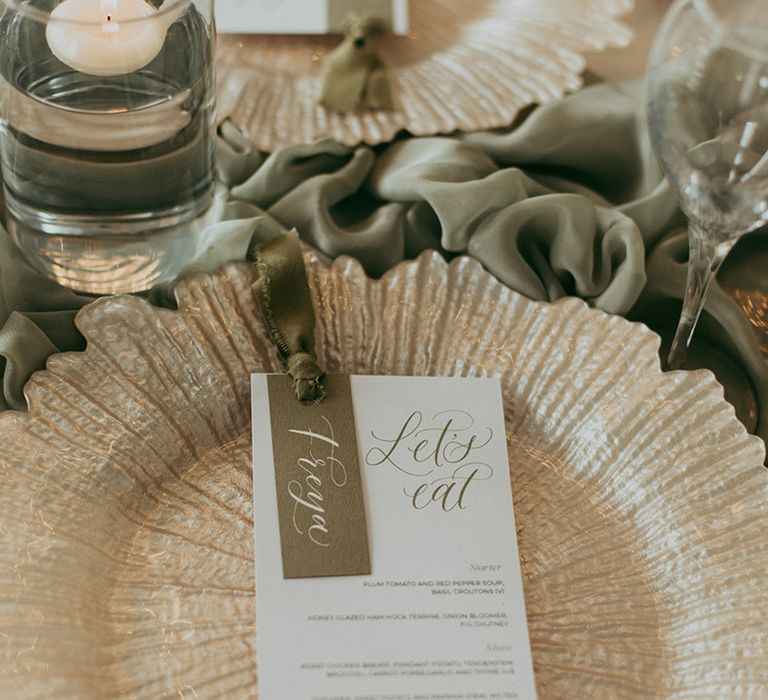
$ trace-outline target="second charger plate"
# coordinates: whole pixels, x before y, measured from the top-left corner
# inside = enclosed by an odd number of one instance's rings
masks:
[[[394,95],[399,106],[393,111],[365,111],[340,115],[316,104],[325,57],[340,41],[339,36],[220,35],[218,59],[220,117],[229,116],[262,151],[273,152],[284,147],[330,137],[346,145],[375,144],[389,141],[402,130],[418,136],[508,126],[523,106],[547,102],[581,86],[581,74],[585,66],[584,52],[629,45],[633,33],[617,19],[632,9],[634,0],[414,0],[410,3],[411,31],[407,37],[386,36],[379,41],[380,55],[389,68]]]

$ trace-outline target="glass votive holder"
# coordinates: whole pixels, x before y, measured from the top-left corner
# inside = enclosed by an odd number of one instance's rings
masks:
[[[167,0],[158,7],[142,0],[0,0],[0,147],[6,227],[29,262],[67,287],[94,294],[136,292],[174,278],[196,253],[195,241],[206,222],[214,191],[215,29],[212,0]]]

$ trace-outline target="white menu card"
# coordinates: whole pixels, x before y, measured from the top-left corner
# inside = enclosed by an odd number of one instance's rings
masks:
[[[344,19],[351,13],[374,16],[384,21],[390,31],[402,35],[407,34],[409,27],[408,0],[217,0],[216,5],[217,30],[221,33],[286,34],[317,34],[342,33]]]
[[[300,404],[286,409],[297,428],[275,435],[270,413],[271,387],[266,374],[252,376],[254,516],[257,612],[258,688],[260,700],[528,700],[536,697],[514,520],[500,385],[497,379],[353,376],[349,381],[356,439],[371,571],[368,575],[285,578],[277,500],[290,492],[292,536],[321,549],[344,518],[329,507],[331,492],[343,487],[343,448],[334,441],[340,414],[322,418],[327,430],[322,436],[304,420]],[[300,476],[284,482],[276,474],[275,450],[298,435],[306,441],[307,460],[300,459]]]

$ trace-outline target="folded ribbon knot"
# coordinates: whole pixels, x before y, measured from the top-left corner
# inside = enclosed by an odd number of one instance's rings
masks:
[[[385,31],[382,22],[372,17],[360,17],[352,14],[345,22],[345,40],[329,55],[321,92],[320,103],[327,108],[341,113],[352,112],[362,109],[377,109],[390,110],[395,107],[386,67],[376,51],[374,38]]]
[[[321,382],[324,372],[318,365],[316,360],[310,353],[300,352],[290,356],[286,363],[288,373],[293,380],[296,393],[299,400],[303,402],[308,401],[317,401],[322,399],[324,392]]]

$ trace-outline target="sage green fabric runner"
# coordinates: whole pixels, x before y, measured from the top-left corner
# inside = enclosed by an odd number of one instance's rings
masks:
[[[84,349],[85,343],[74,327],[76,311],[90,301],[89,297],[75,294],[32,270],[4,230],[0,228],[0,374],[2,381],[0,396],[0,410],[11,408],[22,410],[27,406],[22,391],[23,385],[33,372],[44,367],[48,356],[59,351]]]
[[[222,221],[208,228],[200,255],[189,270],[213,271],[225,260],[246,258],[255,246],[294,226],[305,242],[332,257],[344,254],[355,256],[374,277],[429,247],[443,250],[447,256],[469,252],[504,283],[531,298],[546,301],[573,294],[608,312],[638,318],[660,298],[681,299],[686,274],[680,248],[683,219],[651,150],[646,130],[641,84],[595,85],[535,111],[516,129],[451,137],[405,138],[385,146],[349,148],[329,140],[292,147],[262,159],[231,126],[223,126],[219,152],[222,185],[217,203]],[[85,301],[76,295],[44,285],[12,254],[4,232],[0,246],[0,354],[6,358],[3,380],[3,405],[24,408],[21,385],[31,370],[42,366],[42,357],[53,349],[79,348],[81,341],[71,327],[72,312]],[[741,308],[718,289],[714,289],[707,307],[720,331],[709,340],[723,349],[747,372],[759,398],[761,412],[760,435],[768,438],[768,369]],[[171,289],[156,289],[151,296],[154,303],[173,305]],[[27,321],[9,323],[12,311],[20,312]],[[38,320],[31,312],[52,311],[55,316]]]

